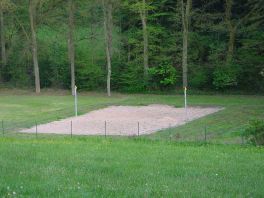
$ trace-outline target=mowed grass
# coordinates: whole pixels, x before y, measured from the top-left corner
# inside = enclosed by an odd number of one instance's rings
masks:
[[[155,139],[170,139],[178,141],[200,141],[204,139],[205,127],[207,132],[207,141],[219,143],[242,143],[241,134],[247,126],[248,122],[252,119],[264,119],[264,96],[241,96],[201,95],[190,95],[188,98],[188,104],[192,106],[212,106],[225,107],[222,111],[191,122],[185,125],[179,127],[166,130],[151,135],[146,138]],[[40,95],[35,95],[29,92],[9,91],[0,91],[0,120],[4,120],[5,131],[14,132],[20,128],[33,126],[36,122],[40,124],[72,116],[74,115],[74,98],[67,92],[56,92],[48,91],[44,92]],[[79,106],[79,113],[83,114],[93,110],[105,107],[111,105],[136,105],[163,104],[172,105],[178,107],[182,107],[183,103],[183,95],[146,95],[148,94],[136,95],[115,94],[110,98],[102,93],[82,93],[78,96]]]
[[[263,148],[223,145],[204,145],[170,143],[163,141],[155,141],[140,139],[115,139],[95,137],[86,138],[76,137],[72,139],[63,137],[51,139],[34,139],[0,138],[0,197],[7,197],[11,196],[18,197],[262,197],[264,193],[263,185],[264,181],[264,152]]]
[[[0,197],[139,197],[262,197],[264,193],[263,187],[264,179],[264,152],[263,147],[257,147],[241,145],[226,145],[222,143],[240,143],[240,132],[244,130],[249,120],[255,118],[264,119],[264,96],[198,96],[194,95],[189,97],[189,104],[193,106],[214,106],[225,107],[222,111],[194,121],[179,127],[165,130],[148,136],[125,138],[78,136],[41,135],[27,135],[14,133],[21,127],[33,126],[36,122],[43,123],[71,116],[74,114],[73,97],[63,93],[44,92],[40,96],[27,92],[0,91],[0,119],[4,121],[5,132],[0,137]],[[114,94],[111,98],[99,93],[84,93],[79,95],[79,113],[81,114],[110,105],[133,105],[166,104],[181,107],[184,99],[179,95],[134,95]],[[203,142],[203,134],[205,125],[208,130],[208,142],[220,143],[222,144],[207,144]],[[197,143],[179,143],[179,141],[189,141],[193,140]]]

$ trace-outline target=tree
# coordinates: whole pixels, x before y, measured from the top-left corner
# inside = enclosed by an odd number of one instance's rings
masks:
[[[148,11],[153,9],[153,7],[149,5],[148,4],[147,0],[135,0],[129,1],[129,0],[124,3],[126,7],[127,7],[134,12],[139,14],[140,18],[142,31],[143,39],[143,57],[144,75],[146,79],[148,75],[149,63],[149,44],[148,25],[148,19],[147,21],[148,15]]]
[[[3,14],[4,10],[3,3],[2,1],[0,4],[0,25],[1,33],[0,31],[1,35],[1,56],[2,68],[4,68],[6,64],[6,54],[5,39],[5,32],[4,17],[4,12]]]
[[[227,60],[226,58],[227,63],[230,63],[232,61],[234,50],[235,36],[237,29],[237,25],[233,23],[231,18],[232,16],[232,10],[233,0],[226,0],[225,11],[225,18],[229,33],[228,51],[227,56]]]
[[[140,16],[142,24],[143,34],[143,39],[144,51],[143,55],[144,59],[144,74],[146,78],[148,75],[149,63],[148,46],[148,39],[147,22],[147,15],[146,4],[146,0],[142,0],[142,6],[140,6],[139,13],[140,11]]]
[[[192,0],[187,0],[187,2],[183,2],[185,1],[183,0],[181,2],[182,17],[183,33],[183,46],[182,53],[183,51],[182,60],[182,66],[183,74],[182,76],[183,80],[184,96],[185,102],[184,100],[185,106],[185,115],[187,120],[187,95],[188,77],[188,40],[189,28],[190,16],[190,12],[192,4]]]
[[[88,1],[78,0],[34,0],[28,1],[14,0],[1,0],[0,25],[0,70],[2,78],[9,85],[26,87],[37,83],[38,74],[41,87],[54,88],[73,88],[74,84],[78,84],[79,89],[86,90],[107,88],[109,96],[112,90],[135,92],[143,92],[147,90],[163,90],[172,89],[177,85],[187,87],[207,89],[218,88],[224,89],[234,89],[263,91],[264,29],[264,0],[199,0],[195,1],[187,0],[92,0]],[[29,19],[29,2],[32,14]],[[7,6],[10,2],[13,6]],[[39,66],[39,72],[35,65]],[[178,75],[181,71],[183,75]],[[6,65],[2,67],[5,61]]]
[[[241,6],[240,3],[237,3],[232,0],[225,0],[225,21],[228,29],[229,35],[228,48],[226,62],[228,63],[232,62],[233,58],[234,50],[235,46],[236,34],[239,27],[240,26],[248,21],[253,17],[257,15],[263,13],[263,2],[259,1],[248,1],[243,5],[243,9],[239,8],[244,11],[241,13],[236,13],[235,12],[236,16],[234,16],[234,12],[233,10],[234,6]],[[260,17],[257,21],[258,21],[264,17]]]
[[[0,38],[1,44],[1,63],[2,69],[6,66],[7,62],[6,49],[5,26],[5,19],[4,12],[8,10],[11,6],[11,2],[8,0],[2,0],[0,3],[0,30],[1,40]],[[1,79],[1,75],[0,77]]]
[[[39,72],[38,57],[37,40],[35,27],[36,9],[37,1],[33,0],[29,0],[29,11],[30,25],[31,29],[32,49],[32,55],[34,68],[35,84],[35,89],[36,93],[40,93],[40,81]]]
[[[105,41],[106,52],[107,60],[107,92],[108,96],[111,96],[111,74],[112,54],[112,31],[113,27],[112,6],[112,1],[110,0],[103,0],[103,4],[104,20]]]
[[[73,0],[69,0],[69,21],[68,26],[69,31],[68,36],[68,43],[69,59],[71,71],[71,87],[72,95],[75,95],[75,51],[73,34],[74,28],[74,5]]]
[[[187,2],[184,2],[184,0],[181,1],[182,5],[182,15],[183,33],[183,48],[182,53],[183,51],[182,60],[183,80],[183,87],[186,89],[188,85],[187,72],[188,74],[188,38],[189,30],[190,12],[192,4],[192,0],[187,0]]]

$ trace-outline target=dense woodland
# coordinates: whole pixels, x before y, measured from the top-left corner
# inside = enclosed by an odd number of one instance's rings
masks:
[[[82,90],[107,90],[111,96],[111,90],[128,92],[161,91],[180,89],[185,86],[191,89],[220,90],[238,90],[258,92],[264,92],[264,0],[117,0],[1,0],[0,5],[1,60],[0,81],[3,85],[18,87],[34,87],[37,93],[43,88],[61,88],[74,90],[75,84]]]

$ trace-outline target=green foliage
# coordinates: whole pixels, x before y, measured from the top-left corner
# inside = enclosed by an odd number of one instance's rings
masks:
[[[26,67],[23,67],[23,65],[13,65],[11,66],[6,66],[10,69],[9,70],[8,76],[6,72],[5,75],[5,77],[11,77],[10,81],[13,86],[20,88],[28,87],[28,85],[32,84],[33,79],[31,79],[27,72]]]
[[[263,49],[264,41],[264,34],[263,32],[259,32],[254,30],[254,32],[247,32],[244,37],[241,41],[242,47],[238,49],[237,54],[237,58],[241,68],[241,74],[239,80],[239,88],[245,88],[250,89],[256,91],[264,91],[264,76],[262,72],[263,70],[264,72],[264,47]]]
[[[253,120],[249,122],[251,123],[250,124],[248,128],[247,128],[243,134],[243,136],[245,136],[248,141],[256,145],[264,145],[264,120]]]
[[[226,65],[222,66],[224,67],[218,66],[214,72],[213,81],[213,85],[214,85],[216,89],[222,89],[229,88],[237,86],[238,82],[238,70],[236,65],[233,65],[230,64]]]
[[[133,92],[141,92],[152,89],[157,90],[168,89],[176,85],[181,86],[182,60],[182,26],[180,1],[165,0],[161,1],[156,0],[146,1],[146,6],[141,2],[133,0],[113,1],[113,17],[114,25],[113,30],[112,89]],[[227,60],[229,34],[225,21],[224,3],[217,1],[194,2],[193,7],[189,37],[188,60],[188,72],[189,86],[198,89],[216,89],[225,91],[233,88],[244,91],[264,92],[264,37],[262,12],[263,8],[262,4],[256,1],[245,0],[244,4],[234,1],[232,12],[232,19],[235,24],[241,17],[241,24],[237,28],[234,49],[233,59],[230,64],[226,64]],[[37,5],[36,24],[41,85],[43,87],[70,88],[70,73],[67,42],[68,24],[67,1],[42,1]],[[82,89],[105,89],[106,74],[105,41],[103,22],[102,5],[97,1],[79,1],[75,2],[75,26],[74,31],[76,70],[76,79]],[[30,87],[34,85],[34,75],[31,51],[30,27],[28,15],[28,1],[16,1],[4,0],[12,6],[5,6],[5,14],[4,12],[7,62],[6,67],[0,67],[1,81],[19,87],[26,86]],[[149,79],[143,78],[143,35],[140,14],[144,7],[147,11],[147,26],[149,46],[148,50],[150,73]],[[255,9],[248,18],[243,16],[255,7]]]
[[[167,62],[162,62],[158,67],[154,67],[149,69],[150,79],[151,79],[150,81],[152,86],[155,85],[155,87],[161,89],[161,90],[170,88],[175,85],[177,78],[177,74],[176,70],[172,65]]]
[[[101,68],[100,69],[97,65],[89,64],[91,65],[86,65],[86,62],[77,62],[76,66],[76,76],[77,76],[76,80],[76,84],[77,84],[79,89],[84,90],[93,90],[100,89],[100,87],[103,87],[104,77],[104,73]]]
[[[143,66],[142,68],[141,65],[137,64],[129,63],[120,75],[119,80],[120,89],[121,91],[130,92],[142,92],[146,90],[147,86],[144,76]]]
[[[190,65],[189,70],[190,70],[189,75],[189,81],[190,87],[195,88],[201,89],[207,87],[207,88],[210,87],[210,72],[212,70],[204,65]]]

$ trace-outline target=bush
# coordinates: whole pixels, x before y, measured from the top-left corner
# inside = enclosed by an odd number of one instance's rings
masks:
[[[216,89],[224,89],[237,86],[238,82],[238,74],[239,72],[236,65],[229,64],[227,65],[222,66],[224,67],[218,66],[214,72],[213,77],[213,84]]]
[[[252,120],[254,121],[250,121],[250,125],[249,126],[245,131],[243,135],[249,142],[254,144],[255,145],[264,145],[264,120]]]
[[[118,80],[119,91],[129,92],[131,93],[138,92],[142,92],[146,91],[146,86],[147,88],[145,77],[144,79],[144,75],[143,66],[140,64],[134,63],[130,63],[124,66],[124,68],[118,78],[115,73],[114,76],[116,83]]]
[[[149,71],[150,76],[151,80],[150,85],[153,86],[153,85],[161,90],[167,89],[172,87],[176,83],[177,75],[176,69],[170,64],[166,62],[164,62],[157,67],[150,68]]]

